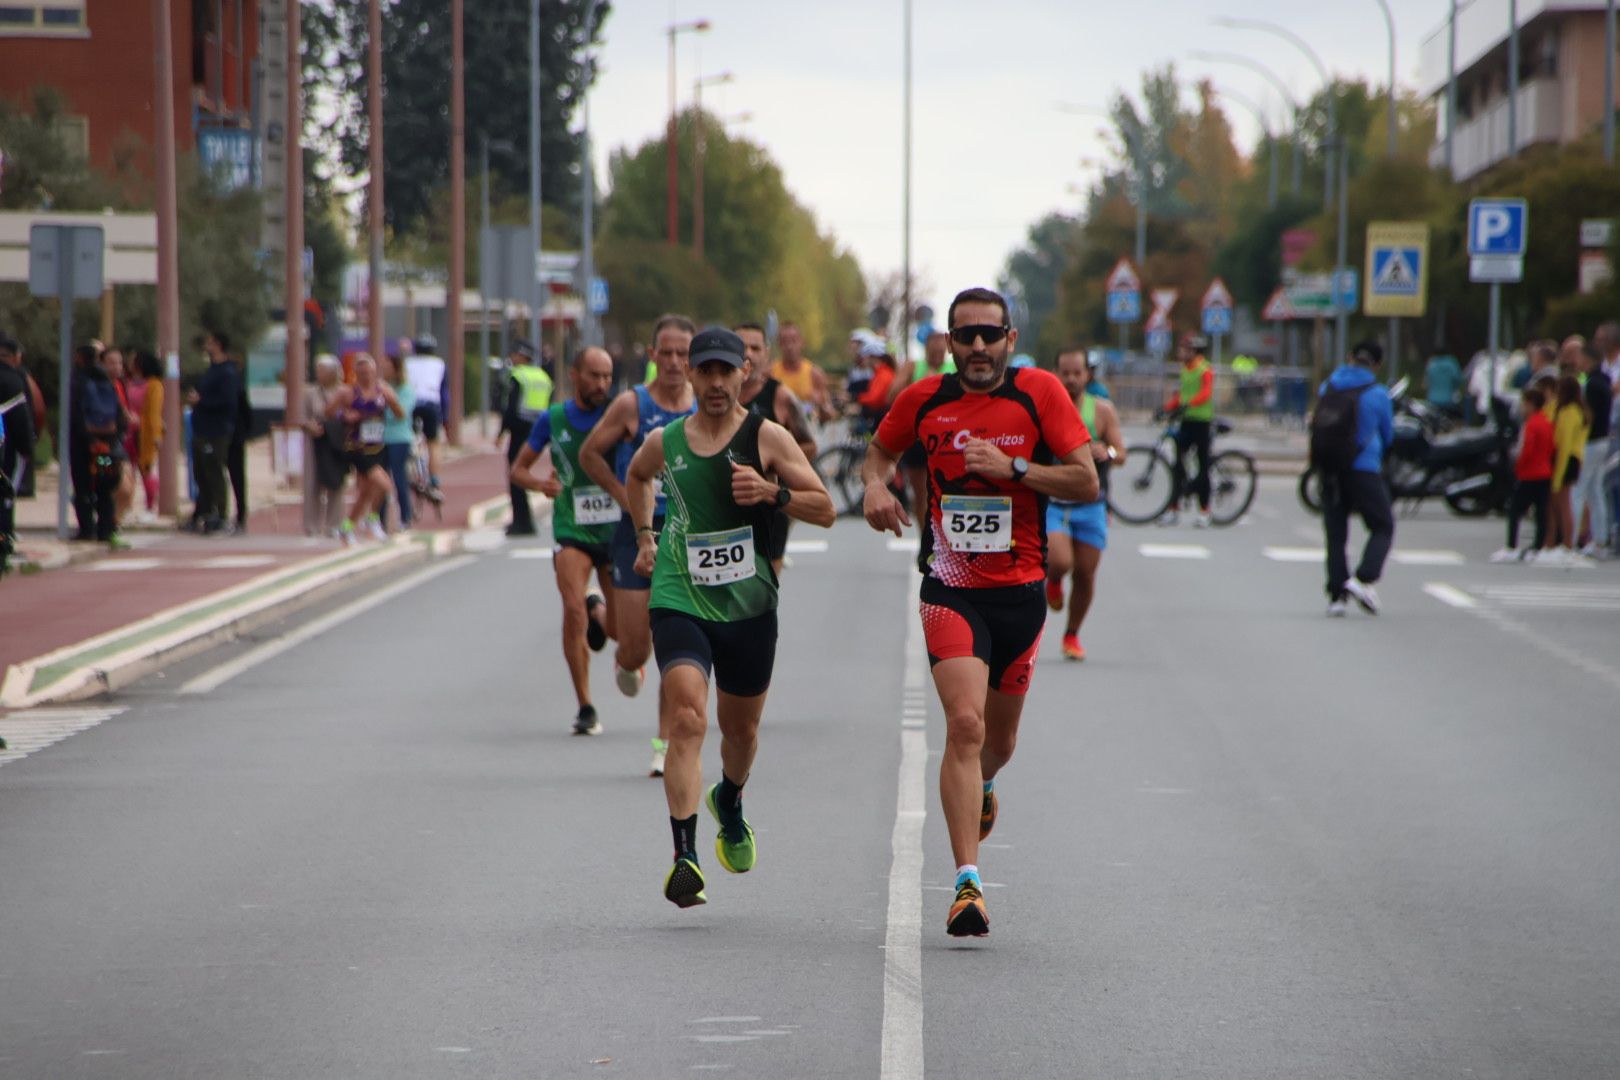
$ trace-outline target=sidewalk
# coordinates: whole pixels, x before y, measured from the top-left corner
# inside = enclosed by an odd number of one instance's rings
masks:
[[[413,532],[347,548],[335,539],[304,536],[299,492],[274,488],[268,439],[249,443],[249,521],[245,534],[202,537],[177,531],[170,522],[127,529],[132,550],[112,553],[106,545],[55,540],[56,473],[41,474],[37,499],[19,502],[19,547],[33,568],[25,573],[18,567],[0,583],[0,603],[8,617],[0,622],[0,707],[15,708],[106,693],[156,669],[339,590],[378,576],[396,576],[413,564],[457,550],[465,530],[498,526],[509,520],[504,455],[482,440],[447,453],[440,474],[445,497],[440,516],[428,509]]]

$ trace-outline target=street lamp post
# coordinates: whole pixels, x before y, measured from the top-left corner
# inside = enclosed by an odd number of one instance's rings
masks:
[[[1376,0],[1382,11],[1387,25],[1389,61],[1388,65],[1387,142],[1387,154],[1392,160],[1398,153],[1397,133],[1398,120],[1396,78],[1396,26],[1392,10],[1387,0]]]
[[[707,32],[712,24],[705,18],[686,22],[672,24],[667,27],[668,50],[669,113],[666,134],[667,240],[672,246],[678,242],[678,214],[677,113],[676,74],[677,58],[676,45],[677,35],[683,32]]]
[[[582,213],[582,275],[586,303],[583,315],[583,344],[590,347],[602,344],[598,316],[591,308],[591,292],[596,273],[594,247],[594,207],[595,191],[591,136],[590,99],[594,76],[594,58],[590,50],[596,27],[596,5],[593,0],[587,0],[584,37],[584,83],[582,93],[582,168],[583,178]],[[569,392],[568,384],[570,365],[558,363],[556,371],[559,398],[566,399]]]
[[[490,350],[490,290],[496,281],[505,281],[504,269],[492,265],[496,259],[504,255],[504,244],[491,252],[485,248],[491,237],[490,204],[490,171],[489,156],[492,148],[511,153],[515,148],[508,140],[490,140],[486,132],[482,132],[480,140],[481,201],[480,260],[480,286],[479,290],[481,309],[480,354],[478,359],[480,396],[480,436],[487,436],[487,420],[490,407],[490,395],[488,382]],[[505,306],[508,298],[502,295],[501,300],[503,325],[505,320]]]
[[[903,0],[903,115],[902,302],[900,348],[902,361],[910,360],[912,355],[909,343],[913,305],[912,288],[912,183],[913,133],[912,120],[913,86],[912,62],[913,50],[913,0]]]
[[[735,78],[729,71],[712,76],[701,77],[694,81],[693,87],[695,111],[695,146],[693,204],[693,252],[700,260],[704,257],[706,216],[705,209],[705,191],[706,125],[702,105],[702,91],[705,86],[724,85],[732,82]]]
[[[1268,186],[1268,208],[1275,208],[1278,197],[1278,158],[1276,140],[1262,109],[1250,99],[1233,91],[1222,89],[1219,94],[1246,109],[1253,115],[1260,126],[1270,146],[1270,156]]]
[[[179,493],[177,482],[182,421],[179,386],[180,364],[180,325],[178,255],[178,224],[174,108],[173,25],[169,0],[153,0],[155,110],[158,243],[158,285],[157,294],[158,350],[164,361],[164,435],[160,450],[159,473],[159,508],[163,514],[177,514]],[[59,482],[59,533],[66,534],[66,506],[60,502],[66,492],[69,470],[63,468]],[[59,387],[59,401],[68,401],[69,384]],[[66,431],[69,409],[60,409],[61,428]],[[66,461],[65,441],[57,449],[58,461]],[[71,308],[72,300],[64,296],[60,303]],[[290,419],[294,406],[289,399],[288,410]],[[293,355],[290,337],[287,356]],[[293,140],[288,154],[299,144]]]
[[[540,0],[531,0],[530,39],[531,76],[530,81],[531,102],[529,131],[530,169],[530,250],[534,264],[527,283],[530,309],[531,341],[539,361],[543,330],[543,298],[547,287],[541,278],[541,215],[542,211],[541,98]]]
[[[1520,50],[1519,23],[1516,0],[1509,0],[1508,7],[1509,23],[1508,90],[1507,115],[1508,157],[1516,157],[1518,149],[1517,114],[1517,106],[1519,87],[1519,54]]]
[[[370,175],[368,179],[368,337],[373,355],[379,357],[386,352],[383,299],[384,273],[384,141],[382,105],[381,50],[381,0],[370,0],[368,28],[368,154]]]
[[[451,25],[450,150],[451,213],[450,227],[449,286],[447,293],[449,396],[450,413],[446,418],[446,434],[451,445],[461,445],[465,406],[465,364],[464,301],[466,273],[465,260],[465,83],[464,0],[451,0]]]
[[[1454,174],[1454,155],[1455,131],[1458,119],[1458,99],[1456,73],[1456,24],[1458,9],[1457,0],[1451,0],[1448,22],[1446,114],[1446,130],[1443,146],[1443,157],[1447,172]]]
[[[1612,165],[1615,160],[1616,23],[1616,0],[1607,0],[1605,15],[1605,72],[1604,85],[1605,103],[1603,133],[1603,149],[1605,163]]]
[[[1271,69],[1247,56],[1235,53],[1198,50],[1190,54],[1193,58],[1209,62],[1233,64],[1245,67],[1259,74],[1271,84],[1291,110],[1294,121],[1291,139],[1292,145],[1292,159],[1291,192],[1296,195],[1300,193],[1302,185],[1302,143],[1299,120],[1302,110],[1287,84]]]

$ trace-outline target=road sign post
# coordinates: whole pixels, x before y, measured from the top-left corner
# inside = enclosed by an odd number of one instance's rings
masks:
[[[1400,376],[1399,337],[1399,317],[1423,317],[1426,307],[1429,240],[1428,224],[1416,222],[1373,222],[1368,225],[1365,269],[1367,284],[1364,313],[1369,316],[1388,316],[1388,378],[1392,382]]]
[[[1524,256],[1527,248],[1528,210],[1526,200],[1517,198],[1481,198],[1470,201],[1468,212],[1468,247],[1471,282],[1490,284],[1490,306],[1488,336],[1491,416],[1496,414],[1501,284],[1522,282]]]
[[[1151,291],[1151,299],[1154,309],[1146,324],[1146,346],[1149,352],[1161,360],[1169,353],[1172,333],[1171,311],[1179,298],[1179,288],[1164,288]]]
[[[1129,259],[1121,257],[1108,277],[1106,285],[1107,299],[1107,319],[1119,326],[1121,352],[1125,350],[1128,344],[1128,327],[1141,319],[1141,285],[1139,276]]]
[[[59,298],[59,417],[56,455],[58,462],[58,539],[68,538],[68,504],[72,472],[69,448],[72,410],[77,404],[71,397],[72,309],[74,299],[95,299],[103,293],[103,231],[101,226],[34,224],[30,230],[29,284],[33,296]]]
[[[1233,298],[1222,280],[1217,277],[1208,288],[1201,301],[1202,331],[1212,338],[1212,360],[1217,365],[1221,362],[1223,337],[1231,333],[1233,328]]]

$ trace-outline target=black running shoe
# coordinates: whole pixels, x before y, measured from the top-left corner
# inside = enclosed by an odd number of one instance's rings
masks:
[[[588,736],[600,734],[603,730],[593,706],[588,705],[581,708],[574,723],[572,731],[573,735]]]
[[[702,872],[694,859],[682,856],[676,859],[666,878],[663,891],[666,899],[683,909],[706,903],[705,882]]]
[[[592,652],[599,652],[605,647],[607,635],[597,613],[605,609],[605,600],[600,595],[589,593],[586,600],[587,614],[586,636],[588,646]]]

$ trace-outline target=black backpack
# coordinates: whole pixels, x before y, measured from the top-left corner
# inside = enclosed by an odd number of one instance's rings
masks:
[[[1359,453],[1358,418],[1360,398],[1372,384],[1342,389],[1330,388],[1320,397],[1309,423],[1309,460],[1313,468],[1332,473],[1349,471]]]
[[[116,390],[109,379],[86,378],[83,382],[82,416],[86,431],[93,435],[111,435],[116,433],[120,405]]]

